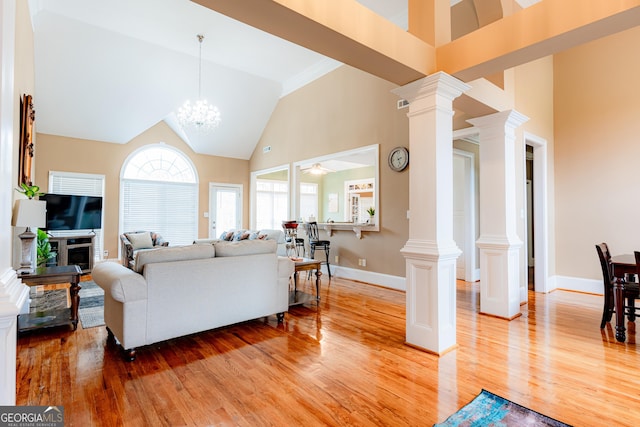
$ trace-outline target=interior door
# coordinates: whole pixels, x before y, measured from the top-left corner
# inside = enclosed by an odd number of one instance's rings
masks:
[[[466,252],[467,244],[466,239],[468,238],[465,223],[466,218],[465,213],[465,171],[464,158],[454,154],[453,159],[453,228],[454,240],[456,244],[463,252],[456,261],[456,279],[462,280],[466,280]]]
[[[476,260],[477,250],[475,246],[476,232],[476,219],[474,155],[470,152],[454,149],[453,158],[453,229],[454,239],[458,247],[462,252],[456,262],[456,278],[472,283],[479,278]]]
[[[210,203],[209,210],[209,239],[217,238],[224,231],[240,228],[242,223],[242,185],[216,184],[210,184],[209,199]]]

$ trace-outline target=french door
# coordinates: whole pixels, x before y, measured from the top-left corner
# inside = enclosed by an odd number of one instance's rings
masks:
[[[223,184],[211,183],[209,189],[209,239],[218,238],[221,233],[232,229],[239,229],[242,224],[242,184]]]

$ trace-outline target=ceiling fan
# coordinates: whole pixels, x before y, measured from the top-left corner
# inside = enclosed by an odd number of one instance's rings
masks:
[[[323,167],[320,163],[314,163],[311,167],[301,168],[301,170],[303,173],[315,175],[323,175],[328,173],[335,172],[335,170]]]

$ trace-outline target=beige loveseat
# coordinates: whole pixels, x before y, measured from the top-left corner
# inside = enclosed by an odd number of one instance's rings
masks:
[[[92,272],[93,280],[105,291],[104,304],[104,318],[110,337],[118,340],[130,360],[134,360],[136,348],[165,340],[275,314],[280,322],[288,308],[289,278],[294,273],[294,264],[290,259],[276,255],[277,242],[272,239],[234,242],[219,241],[212,244],[197,244],[140,251],[136,256],[134,271],[118,263],[104,262],[95,266]]]

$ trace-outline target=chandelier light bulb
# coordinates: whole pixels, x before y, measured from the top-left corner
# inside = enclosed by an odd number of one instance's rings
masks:
[[[189,100],[178,110],[177,117],[179,123],[183,129],[192,128],[198,131],[205,131],[213,129],[217,127],[221,120],[220,113],[216,106],[209,104],[208,101],[201,97],[202,42],[205,36],[199,34],[197,37],[200,44],[199,61],[198,88],[198,99],[193,105]]]
[[[193,105],[190,101],[186,101],[184,105],[178,110],[177,118],[182,127],[191,127],[197,130],[210,130],[216,128],[219,124],[221,120],[219,110],[214,106],[210,104],[204,99],[199,99]]]

